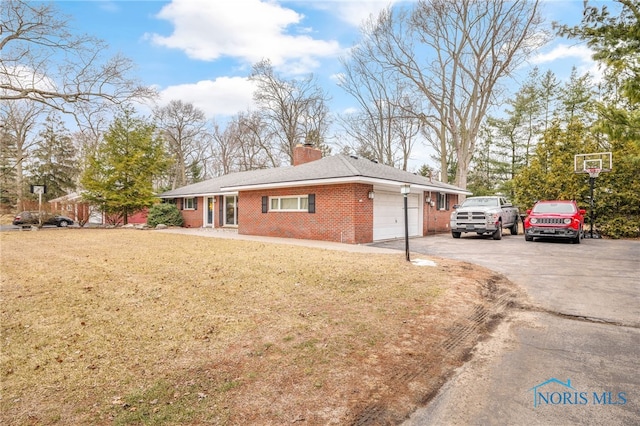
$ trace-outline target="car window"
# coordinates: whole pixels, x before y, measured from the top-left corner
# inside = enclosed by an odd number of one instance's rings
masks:
[[[571,214],[576,212],[574,205],[570,203],[539,203],[534,206],[533,212],[538,213],[552,213],[567,214]]]
[[[481,198],[474,198],[466,199],[462,205],[463,207],[484,206],[498,206],[498,199],[496,198],[485,198],[479,197]]]

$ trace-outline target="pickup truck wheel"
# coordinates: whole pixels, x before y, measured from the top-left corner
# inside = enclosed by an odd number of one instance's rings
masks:
[[[495,240],[501,240],[502,238],[502,230],[501,223],[498,224],[498,229],[492,234],[492,238]]]
[[[460,238],[461,234],[461,232],[458,232],[452,231],[452,237],[455,238]]]
[[[518,235],[519,227],[518,221],[516,220],[514,224],[510,229],[511,236],[512,235]]]

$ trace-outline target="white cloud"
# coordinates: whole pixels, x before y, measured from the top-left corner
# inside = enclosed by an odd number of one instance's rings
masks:
[[[562,59],[575,58],[579,59],[582,62],[592,62],[593,51],[585,45],[573,45],[559,44],[550,51],[545,53],[541,53],[535,56],[530,61],[535,64],[542,64],[551,62]]]
[[[314,2],[314,7],[320,10],[328,11],[344,22],[354,27],[358,27],[371,16],[377,17],[381,10],[400,1],[408,2],[412,0],[339,0],[331,1],[323,0]]]
[[[593,51],[587,46],[583,44],[577,45],[558,44],[550,51],[536,55],[531,60],[531,64],[547,64],[562,61],[571,61],[572,65],[563,67],[568,76],[572,66],[575,66],[579,76],[589,72],[595,84],[603,79],[603,72],[598,63],[592,59]]]
[[[206,61],[213,61],[222,57],[232,57],[251,64],[268,57],[275,67],[292,67],[300,71],[308,72],[319,64],[318,58],[334,56],[340,53],[339,43],[334,40],[318,40],[308,36],[309,30],[307,25],[301,25],[305,17],[291,9],[285,8],[273,1],[247,0],[212,1],[174,0],[159,12],[158,17],[171,22],[174,26],[173,33],[168,36],[150,34],[151,41],[159,45],[183,50],[190,58]]]
[[[200,81],[194,84],[185,84],[168,87],[160,92],[161,99],[159,103],[163,105],[168,103],[172,100],[181,100],[192,104],[203,111],[207,117],[211,118],[221,116],[231,116],[239,112],[244,111],[253,106],[253,102],[252,98],[255,88],[252,82],[245,78],[237,77],[221,77],[214,80],[206,80]]]

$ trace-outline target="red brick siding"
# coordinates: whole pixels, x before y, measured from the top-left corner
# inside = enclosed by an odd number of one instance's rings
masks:
[[[366,196],[373,186],[361,184],[343,184],[339,185],[315,186],[254,191],[244,191],[239,194],[239,234],[321,240],[356,244],[372,242],[373,234],[373,201]],[[285,196],[315,194],[316,213],[300,212],[274,212],[262,213],[262,196]]]
[[[203,209],[207,209],[204,201],[204,197],[196,197],[197,201],[197,210],[189,210],[183,209],[183,199],[176,199],[176,204],[180,210],[184,221],[184,227],[191,228],[199,228],[203,226]]]
[[[339,185],[315,186],[257,191],[245,191],[240,193],[238,211],[239,233],[243,234],[331,241],[360,244],[373,242],[373,200],[368,198],[369,191],[373,190],[372,185],[358,184],[343,184]],[[316,213],[298,212],[274,212],[262,213],[262,196],[309,195],[316,194]],[[433,208],[426,202],[423,211],[423,236],[449,232],[449,219],[454,204],[458,203],[458,195],[448,194],[449,210],[437,210],[437,192],[427,193],[423,197],[430,197],[436,204]],[[184,227],[203,227],[203,211],[206,207],[203,197],[197,197],[197,210],[180,210],[185,221]],[[214,226],[219,228],[219,208],[218,203],[222,202],[222,197],[216,197],[214,208]],[[181,199],[176,199],[177,206],[181,207]]]
[[[430,196],[435,205],[432,208],[430,204],[426,203],[425,204],[423,215],[423,235],[427,236],[439,233],[449,232],[449,227],[450,215],[453,210],[453,205],[458,203],[458,194],[447,194],[448,204],[449,210],[439,210],[437,203],[437,192],[428,192],[424,194],[425,199]]]

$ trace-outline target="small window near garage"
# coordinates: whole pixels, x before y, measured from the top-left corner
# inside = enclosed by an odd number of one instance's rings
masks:
[[[269,211],[308,211],[309,202],[307,194],[303,196],[272,197],[270,197],[269,203]]]
[[[443,193],[438,193],[437,202],[437,206],[438,210],[448,210],[449,208],[447,194]]]
[[[186,210],[195,210],[195,198],[184,198],[183,205],[183,209]]]

